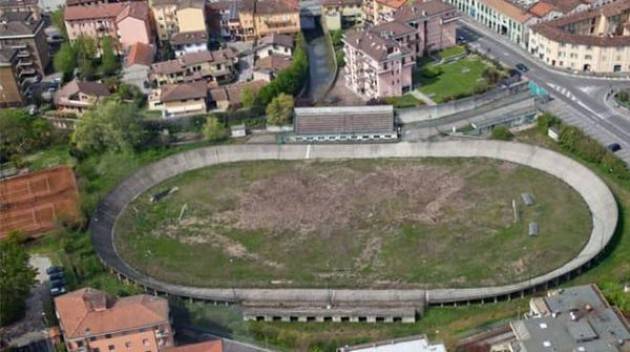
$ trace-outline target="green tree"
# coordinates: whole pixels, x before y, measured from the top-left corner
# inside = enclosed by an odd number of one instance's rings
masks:
[[[64,9],[62,8],[57,8],[56,10],[51,13],[51,20],[54,26],[58,29],[65,40],[68,40],[67,30],[65,25],[64,16]]]
[[[10,160],[17,156],[22,156],[47,143],[50,139],[51,129],[50,125],[47,120],[28,114],[25,110],[19,109],[0,109],[0,162]]]
[[[69,80],[72,76],[74,70],[77,66],[77,57],[76,52],[73,46],[66,42],[61,45],[61,47],[55,55],[53,61],[54,70],[63,74],[64,81]]]
[[[257,96],[257,95],[251,87],[247,87],[241,91],[241,95],[240,97],[242,106],[246,108],[250,108],[254,106],[256,104]]]
[[[226,128],[216,115],[210,114],[207,118],[203,127],[202,131],[207,140],[214,141],[222,140],[227,138],[228,133]]]
[[[76,53],[77,57],[77,61],[79,69],[80,77],[87,80],[91,79],[95,76],[96,72],[96,68],[94,62],[94,58],[96,57],[97,49],[95,40],[89,37],[81,36],[75,40],[74,46]]]
[[[0,241],[0,325],[3,326],[13,322],[21,318],[25,309],[25,303],[31,288],[35,284],[36,270],[29,266],[29,256],[25,249],[20,245],[20,234],[15,232],[10,234],[8,238]]]
[[[102,53],[101,64],[100,69],[103,75],[108,76],[114,74],[119,68],[119,63],[115,53],[113,44],[111,39],[108,35],[102,39]]]
[[[483,71],[482,76],[489,84],[495,84],[499,82],[502,78],[503,76],[500,71],[493,67],[488,67]]]
[[[281,93],[276,97],[268,104],[266,109],[267,119],[268,123],[272,125],[284,125],[290,123],[292,114],[293,114],[294,100],[292,96],[284,93]]]
[[[491,134],[491,138],[497,140],[501,140],[505,141],[513,139],[513,135],[506,126],[498,126],[493,128]]]
[[[537,127],[540,132],[544,134],[546,134],[548,129],[553,126],[556,126],[560,124],[560,120],[554,115],[549,113],[544,113],[537,118]]]
[[[88,153],[95,153],[107,150],[116,152],[125,151],[130,151],[141,144],[144,139],[144,131],[140,121],[138,109],[135,105],[122,102],[118,99],[114,98],[98,104],[91,110],[84,114],[77,124],[72,136],[72,141],[79,150]]]
[[[138,87],[134,85],[125,84],[125,83],[118,84],[116,91],[116,95],[123,101],[129,102],[130,101],[134,103],[140,109],[144,104],[146,97]]]

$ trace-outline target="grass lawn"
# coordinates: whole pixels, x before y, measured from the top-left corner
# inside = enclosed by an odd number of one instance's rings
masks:
[[[27,163],[30,170],[35,171],[59,165],[68,165],[73,166],[76,164],[76,160],[69,154],[69,147],[66,145],[54,145],[49,148],[35,153],[28,156],[23,160]]]
[[[117,226],[117,250],[131,265],[149,274],[167,281],[197,286],[240,287],[463,287],[506,284],[544,273],[562,265],[580,251],[590,232],[590,215],[579,195],[561,181],[534,169],[489,159],[440,159],[408,160],[383,159],[316,162],[293,162],[271,161],[219,165],[181,175],[154,188],[131,204]],[[513,199],[520,203],[521,192],[533,192],[538,203],[531,207],[519,206],[519,221],[514,223],[511,205]],[[148,195],[177,186],[178,191],[163,202],[151,203]],[[527,236],[527,224],[532,221],[539,223],[544,234],[534,239]]]
[[[415,107],[420,106],[425,104],[410,94],[407,94],[402,96],[396,97],[385,97],[384,99],[386,103],[392,105],[397,108],[404,108]]]
[[[484,60],[476,55],[470,55],[462,59],[454,62],[442,64],[431,62],[423,64],[414,74],[414,84],[419,84],[418,90],[430,97],[437,103],[442,103],[451,100],[461,98],[472,95],[476,92],[488,88],[488,83],[482,76],[485,69],[489,67],[493,67],[493,64]]]
[[[440,51],[437,55],[442,59],[445,60],[454,57],[458,56],[463,55],[466,53],[466,49],[464,46],[460,45],[456,45],[445,49]]]

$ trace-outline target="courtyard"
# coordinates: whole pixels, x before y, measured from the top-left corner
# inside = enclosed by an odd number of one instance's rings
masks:
[[[117,224],[116,246],[120,255],[132,266],[156,278],[175,283],[204,287],[361,287],[377,288],[466,287],[512,283],[550,271],[574,257],[585,244],[591,228],[589,211],[580,196],[566,184],[543,172],[509,163],[485,159],[395,159],[332,161],[263,161],[218,165],[180,175],[155,187],[131,203]],[[531,192],[535,198],[535,205],[526,207],[519,198],[522,192]],[[529,222],[537,222],[542,230],[539,236],[527,236]],[[151,195],[177,189],[156,203],[150,201]],[[516,218],[512,206],[513,199],[517,204]]]

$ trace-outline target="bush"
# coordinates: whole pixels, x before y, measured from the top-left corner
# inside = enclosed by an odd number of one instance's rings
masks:
[[[497,126],[492,129],[491,136],[492,139],[506,141],[510,140],[514,137],[513,135],[507,127],[503,126]]]
[[[554,126],[558,126],[560,124],[560,120],[556,117],[553,115],[549,113],[545,113],[538,117],[537,122],[537,127],[540,132],[546,134],[549,128]]]
[[[206,139],[210,141],[217,141],[225,139],[228,135],[227,130],[223,123],[219,119],[216,115],[211,114],[207,118],[205,124],[203,128],[203,133]]]
[[[266,110],[268,123],[272,125],[284,125],[290,123],[293,112],[294,102],[293,97],[289,95],[282,93],[273,99],[268,105]]]

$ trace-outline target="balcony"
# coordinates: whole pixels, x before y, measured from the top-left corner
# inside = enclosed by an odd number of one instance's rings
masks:
[[[27,60],[19,60],[17,64],[18,67],[22,67],[31,66],[33,65],[33,61]]]
[[[26,68],[28,69],[24,69],[20,70],[18,75],[20,78],[24,78],[22,77],[33,75],[37,73],[35,69],[31,68]]]
[[[9,45],[10,48],[14,49],[23,50],[28,48],[27,44],[20,43],[20,44]]]
[[[20,58],[27,58],[31,56],[30,52],[26,50],[20,50],[17,55],[19,59]]]

